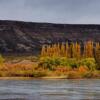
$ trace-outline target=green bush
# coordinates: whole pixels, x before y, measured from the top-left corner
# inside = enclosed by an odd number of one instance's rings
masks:
[[[85,59],[81,59],[79,62],[79,66],[87,66],[89,70],[95,70],[96,68],[96,63],[94,58],[83,58]]]
[[[52,58],[48,57],[46,57],[41,60],[40,61],[39,66],[45,68],[43,69],[47,69],[54,70],[56,67],[61,66],[59,65],[66,67],[64,66],[68,67],[73,68],[71,69],[77,68],[81,66],[84,66],[88,67],[89,71],[90,69],[91,71],[96,69],[96,63],[94,58],[85,58],[78,60],[74,58],[69,58],[67,59],[66,57],[56,58],[50,57]]]
[[[78,61],[75,59],[74,59],[70,58],[72,59],[67,59],[67,62],[68,66],[69,66],[73,69],[78,67]]]
[[[56,58],[50,57],[52,58],[48,57],[47,57],[40,59],[39,66],[39,67],[43,67],[44,69],[48,68],[46,69],[54,70],[56,67],[60,65],[66,67],[64,66],[69,67],[70,66],[72,68],[77,68],[78,67],[78,63],[76,59],[71,59],[73,58],[69,59],[65,58],[67,57]]]
[[[57,65],[54,59],[53,59],[49,57],[47,57],[40,59],[40,61],[38,67],[42,67],[44,69],[48,69],[53,70],[53,65]]]

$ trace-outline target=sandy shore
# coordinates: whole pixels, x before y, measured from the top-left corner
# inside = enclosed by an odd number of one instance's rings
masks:
[[[67,79],[67,77],[65,76],[51,76],[53,77],[49,76],[51,77],[48,76],[46,77],[36,77],[38,78],[32,77],[0,77],[0,80],[24,80],[37,79]]]
[[[43,79],[67,79],[67,77],[65,76],[49,76],[51,77],[48,76],[46,77],[40,77]]]
[[[53,79],[100,79],[100,78],[95,78],[97,77],[93,78],[95,77],[91,78],[67,78],[67,76],[48,76],[44,77],[0,77],[0,80],[32,80],[37,79],[35,80],[42,79],[46,80]]]
[[[36,78],[28,77],[0,77],[0,80],[26,80],[30,79],[34,79]]]

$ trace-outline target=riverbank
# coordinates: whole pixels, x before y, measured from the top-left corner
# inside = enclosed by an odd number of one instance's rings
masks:
[[[64,79],[76,79],[74,80],[81,79],[79,80],[84,79],[100,79],[100,77],[95,77],[91,78],[93,77],[89,78],[67,78],[67,76],[52,76],[54,77],[48,76],[44,76],[46,77],[36,77],[38,78],[32,77],[0,77],[0,80],[51,80],[55,79],[53,80]]]
[[[62,74],[60,73],[62,75],[57,75],[56,73],[56,76],[54,71],[50,72],[49,71],[47,76],[46,73],[44,77],[41,72],[41,74],[38,72],[36,76],[34,76],[34,72],[30,74],[32,75],[28,76],[24,76],[25,74],[24,72],[24,75],[20,75],[19,73],[19,76],[15,76],[17,75],[13,76],[15,75],[10,76],[4,75],[6,76],[2,76],[1,75],[0,80],[32,80],[37,79],[35,80],[41,79],[45,80],[54,79],[100,79],[100,71],[85,72],[84,73],[76,71],[70,71],[66,72],[66,73],[64,76],[62,72]]]
[[[81,59],[82,60],[71,59],[61,58],[63,59],[57,58],[44,58],[40,59],[31,57],[21,57],[16,58],[16,57],[14,58],[7,58],[3,64],[1,65],[0,66],[0,79],[19,79],[17,80],[24,79],[88,79],[90,78],[95,79],[100,79],[100,71],[96,69],[96,67],[95,60],[93,58]]]
[[[35,80],[33,79],[37,80],[40,79],[46,80],[51,79],[66,79],[66,77],[62,76],[59,77],[57,76],[53,77],[37,77],[39,78],[31,77],[0,77],[0,80]]]

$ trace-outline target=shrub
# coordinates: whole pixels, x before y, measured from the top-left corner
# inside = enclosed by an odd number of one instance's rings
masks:
[[[75,71],[70,71],[69,73],[68,71],[67,78],[70,79],[74,79],[81,78],[81,77],[80,73],[79,73]]]
[[[56,58],[50,57],[52,58],[48,57],[44,57],[46,58],[42,58],[42,61],[40,58],[39,67],[41,67],[45,69],[55,70],[56,68],[60,66],[65,67],[66,66],[67,67],[71,67],[69,68],[75,69],[81,66],[85,66],[90,70],[95,70],[96,68],[96,63],[94,58],[86,58],[78,60],[74,58],[69,58],[67,59],[66,57]]]
[[[67,59],[66,57],[56,58],[50,57],[52,58],[48,57],[43,58],[43,56],[40,60],[39,65],[39,67],[41,67],[45,69],[55,70],[58,66],[66,67],[64,66],[68,67],[69,67],[69,66],[73,69],[78,67],[78,63],[76,59],[72,59],[72,58]]]
[[[44,71],[36,71],[33,73],[33,77],[43,77],[47,75],[48,74]]]
[[[39,63],[38,65],[39,69],[41,67],[44,69],[48,69],[52,70],[53,63],[54,63],[52,59],[48,58],[42,58]]]
[[[83,73],[88,71],[88,68],[85,66],[80,66],[78,70],[79,70],[79,72]]]
[[[96,68],[96,63],[94,58],[85,58],[81,60],[80,59],[79,66],[87,66],[89,70],[95,70]]]
[[[83,73],[82,76],[84,78],[92,78],[93,77],[93,73],[91,71],[89,72]]]
[[[73,69],[78,67],[78,61],[75,59],[70,58],[72,59],[67,59],[67,62],[69,66]]]

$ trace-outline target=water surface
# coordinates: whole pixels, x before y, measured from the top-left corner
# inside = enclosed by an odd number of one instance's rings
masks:
[[[100,100],[100,80],[98,79],[81,80],[69,80],[66,79],[62,80],[0,80],[0,100]]]

